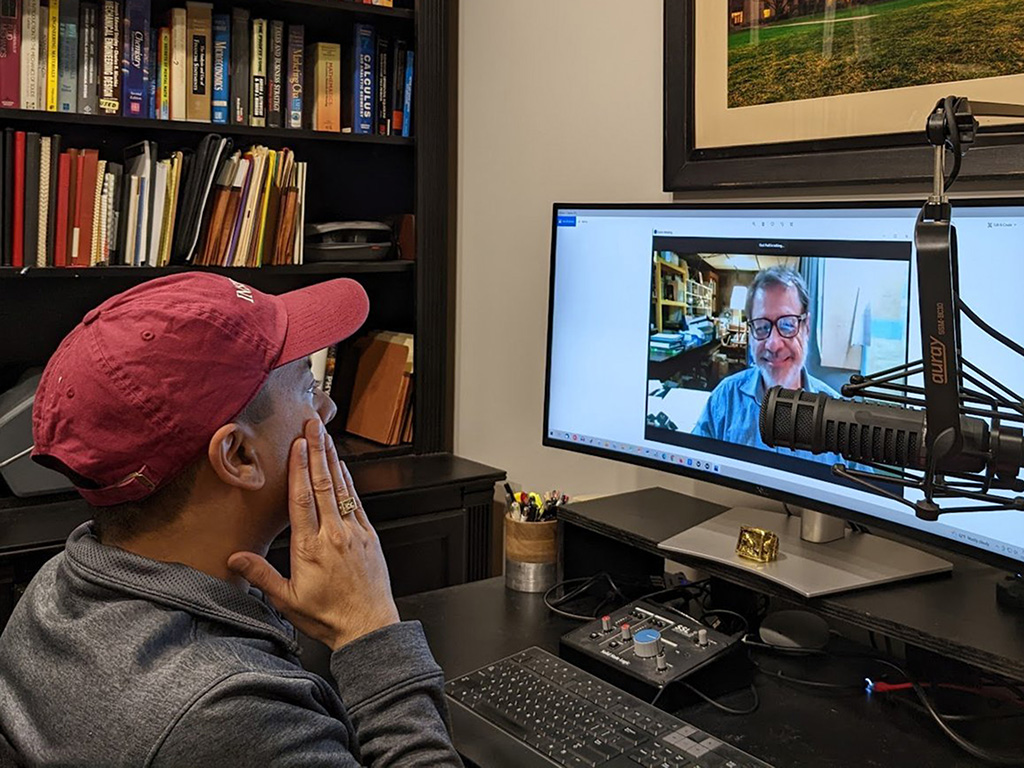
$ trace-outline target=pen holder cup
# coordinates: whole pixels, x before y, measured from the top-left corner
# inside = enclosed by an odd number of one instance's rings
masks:
[[[505,573],[506,587],[516,591],[533,593],[544,592],[555,584],[557,573],[557,520],[539,522],[519,522],[505,515]]]

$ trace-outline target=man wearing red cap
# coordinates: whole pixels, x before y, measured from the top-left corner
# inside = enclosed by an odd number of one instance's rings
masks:
[[[45,369],[33,404],[34,459],[67,475],[94,509],[94,519],[72,532],[64,551],[39,570],[0,637],[0,764],[5,751],[24,764],[177,766],[182,765],[460,765],[445,728],[443,678],[417,622],[399,621],[378,539],[325,427],[336,407],[314,382],[307,356],[357,331],[369,313],[367,295],[354,280],[332,280],[276,297],[215,274],[189,273],[146,282],[92,309],[60,345]],[[337,688],[299,665],[294,626],[329,646]],[[270,543],[291,523],[291,574],[285,579],[264,559]]]

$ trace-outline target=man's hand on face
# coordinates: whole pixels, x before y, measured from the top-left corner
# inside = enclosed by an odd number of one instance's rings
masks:
[[[391,592],[388,572],[378,538],[358,498],[347,467],[339,460],[334,444],[318,418],[307,421],[303,436],[293,443],[289,459],[289,514],[291,526],[291,577],[286,579],[262,557],[252,552],[236,552],[228,558],[228,567],[264,592],[274,606],[299,629],[335,650],[363,635],[400,620]]]

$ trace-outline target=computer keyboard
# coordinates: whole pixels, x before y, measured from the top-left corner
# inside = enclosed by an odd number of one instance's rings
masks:
[[[481,766],[526,768],[552,765],[627,768],[770,768],[768,764],[663,711],[619,689],[541,649],[533,647],[446,683],[456,745],[461,753]]]

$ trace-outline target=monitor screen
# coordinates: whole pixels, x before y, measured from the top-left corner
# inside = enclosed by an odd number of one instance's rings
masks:
[[[773,384],[836,396],[851,375],[877,372],[921,357],[913,237],[919,202],[844,204],[654,205],[554,205],[544,443],[663,469],[843,516],[938,544],[1012,569],[1024,564],[1024,514],[1019,512],[945,513],[936,523],[917,519],[912,508],[832,474],[831,467],[841,457],[765,446],[758,429],[761,398]],[[955,201],[953,219],[959,240],[961,297],[990,324],[1020,344],[1024,335],[1015,306],[1024,294],[1024,201]],[[963,356],[1014,391],[1024,391],[1024,361],[966,321],[962,327]],[[891,484],[886,486],[910,500],[920,498]]]

